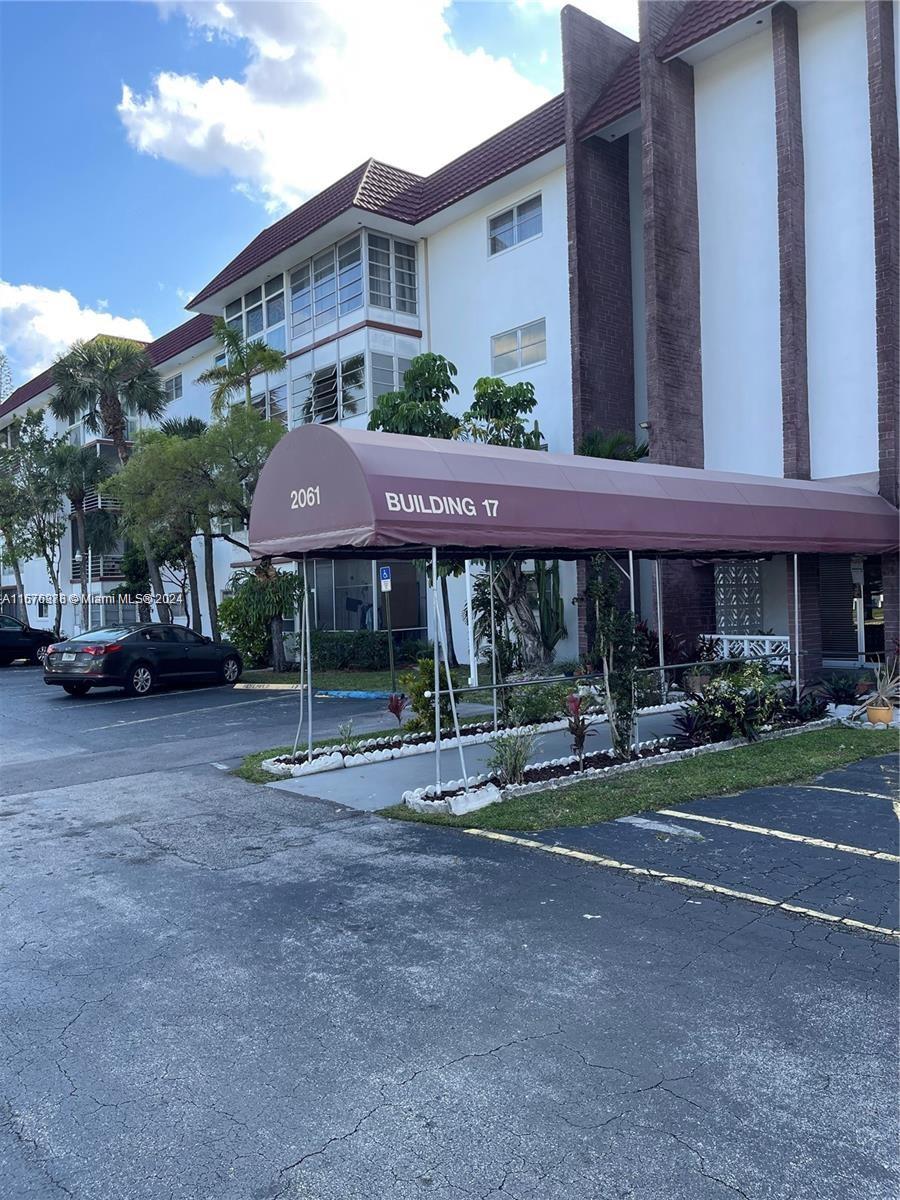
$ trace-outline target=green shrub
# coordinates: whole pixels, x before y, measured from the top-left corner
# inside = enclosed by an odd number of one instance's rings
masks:
[[[531,725],[559,719],[562,715],[569,688],[562,684],[544,684],[537,683],[510,689],[509,708],[509,720],[512,725]]]
[[[433,691],[434,681],[434,671],[433,659],[423,658],[417,662],[415,671],[402,675],[398,682],[407,696],[414,716],[406,725],[407,730],[426,731],[433,735],[435,731],[435,706],[433,697],[426,697],[425,693]],[[452,712],[448,695],[445,690],[446,680],[442,671],[440,705],[441,725],[442,731],[450,730],[452,723]]]
[[[312,653],[314,670],[378,670],[387,669],[389,665],[388,638],[386,631],[359,630],[347,630],[327,631],[317,630],[312,633]]]
[[[752,742],[758,738],[761,727],[777,722],[785,714],[785,702],[781,690],[759,663],[747,663],[738,673],[713,679],[695,700],[697,720],[704,723],[710,734],[709,741],[743,736]]]
[[[509,732],[498,736],[493,742],[491,755],[487,764],[489,770],[497,774],[502,785],[521,783],[534,745],[534,734],[521,732]]]
[[[249,611],[236,595],[224,595],[218,606],[219,623],[225,639],[231,642],[237,647],[248,666],[258,667],[267,666],[270,650],[270,631],[267,623]]]

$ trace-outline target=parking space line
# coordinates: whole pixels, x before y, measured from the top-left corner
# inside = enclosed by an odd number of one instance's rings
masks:
[[[290,697],[280,696],[264,697],[256,700],[240,701],[226,705],[205,706],[200,708],[181,710],[176,712],[160,714],[155,716],[121,721],[81,730],[78,732],[85,733],[122,728],[141,723],[183,717],[209,711],[216,711],[220,712],[242,706],[265,703],[271,703],[290,699]]]
[[[790,912],[826,922],[900,940],[900,930],[873,925],[813,909],[804,908],[757,894],[738,890],[645,867],[640,867],[602,856],[490,830],[466,828],[462,831],[472,836],[498,841],[575,859],[592,865],[605,867],[629,874],[658,880],[760,905],[772,909]]]
[[[862,791],[846,788],[831,787],[824,785],[790,785],[808,790],[813,790],[830,792],[845,795],[850,795],[887,800],[894,800],[892,796],[866,791]]]
[[[887,862],[900,863],[900,856],[893,854],[779,830],[742,823],[674,809],[661,809],[657,812],[663,815],[720,826],[744,832],[768,836],[789,841],[798,842],[812,846],[854,854]]]

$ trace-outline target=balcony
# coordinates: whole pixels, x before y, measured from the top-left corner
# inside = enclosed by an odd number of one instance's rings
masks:
[[[84,512],[106,511],[115,512],[121,511],[121,504],[119,500],[110,495],[106,495],[93,489],[85,492],[84,505]],[[69,503],[69,512],[75,511]]]
[[[123,554],[105,554],[103,555],[93,555],[90,560],[90,582],[117,581],[124,581],[124,576],[122,568]],[[72,565],[71,582],[80,584],[82,580],[82,561],[74,561]]]

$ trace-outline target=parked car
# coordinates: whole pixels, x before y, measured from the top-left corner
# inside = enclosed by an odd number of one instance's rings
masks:
[[[53,642],[57,635],[52,631],[32,628],[17,619],[5,614],[0,614],[0,667],[7,666],[17,659],[26,659],[36,664],[43,662],[47,647]]]
[[[213,641],[184,627],[161,624],[137,624],[110,627],[87,632],[49,646],[44,664],[44,683],[60,686],[71,696],[85,696],[93,687],[119,687],[132,696],[145,696],[156,686],[191,681],[233,685],[241,676],[243,664],[239,652],[230,644]]]

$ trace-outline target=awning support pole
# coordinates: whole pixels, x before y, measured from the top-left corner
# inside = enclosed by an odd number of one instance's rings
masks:
[[[301,609],[298,682],[300,686],[299,696],[300,698],[298,723],[292,751],[292,757],[296,757],[305,716],[304,699],[304,689],[305,657],[307,652],[306,641],[306,630]],[[299,561],[295,568],[297,576],[301,575]]]
[[[438,624],[436,632],[439,632],[447,681],[447,685],[455,736],[457,741],[464,790],[468,792],[468,777],[460,729],[455,695],[449,661],[448,648],[448,639],[444,626],[443,613],[439,604],[436,609],[436,616]],[[436,548],[433,548],[433,565],[436,565]]]
[[[658,647],[658,660],[660,671],[660,702],[665,703],[666,690],[664,652],[663,639],[664,635],[663,624],[663,608],[661,586],[661,574],[658,556],[654,561]]]
[[[490,622],[490,637],[492,685],[493,730],[496,734],[498,727],[497,682],[497,667],[495,621],[494,588],[493,556],[489,555],[488,559],[489,567]]]
[[[308,723],[308,761],[312,761],[313,753],[313,705],[311,632],[310,617],[309,592],[307,573],[307,560],[305,555],[303,561],[303,584],[304,588],[303,603],[303,623],[305,635],[306,653],[307,699]]]
[[[441,796],[441,769],[440,765],[441,747],[440,686],[440,650],[439,595],[437,571],[437,547],[432,547],[432,578],[434,634],[433,647],[433,687],[435,711],[435,774],[436,796]]]
[[[628,550],[628,570],[630,610],[633,618],[636,618],[635,605],[635,592],[634,559],[633,551]],[[636,753],[640,742],[638,709],[635,697],[635,687],[632,683],[632,705],[634,713],[633,738],[633,747]]]
[[[473,596],[472,592],[471,559],[466,559],[464,563],[465,586],[468,620],[467,624],[468,628],[469,669],[468,679],[469,686],[478,687],[478,668],[474,629]]]
[[[800,619],[798,553],[793,554],[793,587],[794,609],[794,672],[795,700],[799,704],[801,689],[800,648]]]

